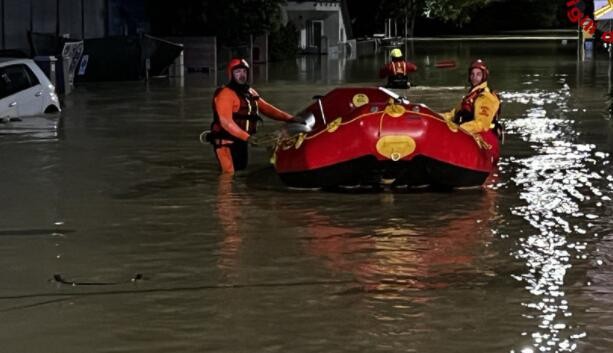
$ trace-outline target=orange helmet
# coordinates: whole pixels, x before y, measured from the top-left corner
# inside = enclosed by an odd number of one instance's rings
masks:
[[[250,69],[250,67],[248,63],[245,59],[239,58],[233,58],[228,62],[227,67],[227,75],[230,80],[232,79],[232,71],[239,68],[244,68],[248,70]]]
[[[468,70],[469,79],[470,81],[470,75],[471,71],[475,68],[477,68],[481,70],[483,74],[483,78],[482,82],[483,82],[487,81],[489,74],[489,70],[487,66],[483,60],[482,59],[478,59],[474,61],[473,61],[470,66]]]

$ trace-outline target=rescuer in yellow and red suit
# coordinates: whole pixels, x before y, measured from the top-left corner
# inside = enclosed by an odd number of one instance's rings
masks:
[[[498,97],[488,86],[487,80],[489,76],[489,70],[483,60],[479,59],[472,62],[468,70],[468,77],[471,87],[468,93],[456,108],[448,112],[442,114],[446,121],[460,125],[460,127],[472,133],[484,132],[496,127],[497,121],[500,111],[500,101]]]
[[[410,88],[410,84],[408,74],[417,70],[417,66],[413,63],[405,60],[401,50],[395,47],[390,53],[391,61],[381,68],[378,75],[382,78],[387,77],[388,81],[386,86],[389,88],[396,88],[403,89]]]

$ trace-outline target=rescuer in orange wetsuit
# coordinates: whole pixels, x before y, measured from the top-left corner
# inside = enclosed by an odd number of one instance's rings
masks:
[[[380,69],[379,74],[381,78],[387,77],[388,79],[387,87],[392,88],[410,88],[410,83],[408,79],[408,74],[417,70],[417,66],[414,64],[405,60],[404,60],[401,49],[396,48],[390,51],[391,62],[388,63]]]
[[[489,75],[489,71],[483,60],[479,59],[470,64],[468,71],[468,78],[471,85],[471,89],[456,108],[448,112],[442,114],[446,121],[455,123],[464,129],[472,133],[484,132],[497,126],[497,120],[500,110],[500,101],[496,94],[489,89],[487,81]]]
[[[227,65],[227,71],[229,82],[216,90],[213,100],[213,112],[214,116],[210,134],[207,136],[207,140],[212,143],[222,173],[232,173],[246,168],[248,161],[248,144],[258,145],[257,137],[255,136],[257,125],[260,120],[259,112],[275,120],[290,122],[296,121],[291,115],[277,108],[260,97],[256,91],[248,85],[249,65],[244,59],[233,58]]]

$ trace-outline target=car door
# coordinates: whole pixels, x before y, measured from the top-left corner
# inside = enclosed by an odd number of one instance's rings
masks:
[[[17,112],[18,116],[26,116],[39,114],[43,113],[43,105],[42,86],[38,80],[28,67],[24,64],[8,65],[4,68],[5,72],[9,79],[14,98],[17,104]]]
[[[5,72],[3,67],[0,67],[0,123],[4,122],[13,117],[17,117],[17,103],[11,89],[10,85],[10,81],[8,77]]]

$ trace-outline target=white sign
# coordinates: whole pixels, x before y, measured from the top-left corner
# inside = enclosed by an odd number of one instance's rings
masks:
[[[84,75],[87,67],[89,56],[90,55],[86,54],[82,56],[81,61],[78,72],[78,75]]]

